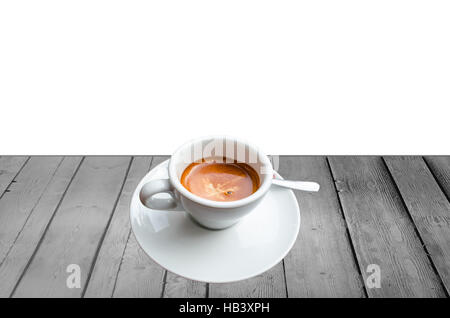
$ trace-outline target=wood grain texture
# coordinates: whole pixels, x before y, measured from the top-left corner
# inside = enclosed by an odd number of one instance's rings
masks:
[[[283,298],[287,297],[283,265],[281,261],[272,268],[264,273],[252,278],[234,283],[212,284],[209,285],[209,297],[230,298],[228,297],[237,298]]]
[[[15,297],[80,297],[86,282],[98,249],[116,203],[128,170],[131,158],[127,157],[86,157],[67,191],[65,196],[31,262],[13,295]],[[81,288],[67,288],[66,281],[69,275],[66,271],[69,264],[78,264],[81,269]]]
[[[116,279],[115,286],[113,292],[113,297],[161,297],[163,291],[164,277],[165,270],[149,258],[149,257],[140,247],[132,232],[127,242],[123,256]],[[165,156],[154,156],[150,167],[153,168],[169,158]]]
[[[132,196],[135,189],[138,184],[148,171],[152,160],[152,157],[134,157],[130,169],[117,205],[97,258],[85,295],[85,297],[112,297],[113,292],[116,279],[131,229],[129,218],[129,209]]]
[[[206,298],[206,283],[195,281],[189,280],[167,271],[164,290],[163,297],[166,298]]]
[[[422,158],[409,156],[407,157],[385,157],[386,164],[391,173],[405,203],[438,273],[447,291],[450,293],[450,203],[442,191]]]
[[[366,272],[368,265],[373,264],[380,266],[381,273],[381,288],[367,288],[367,292],[370,297],[444,297],[445,293],[439,280],[423,248],[410,218],[382,159],[378,157],[331,157],[329,160],[345,216],[360,268],[366,281],[370,274]]]
[[[20,234],[29,217],[45,192],[63,158],[61,157],[32,157],[21,172],[10,185],[0,201],[0,262],[2,262]]]
[[[82,157],[66,157],[56,171],[39,200],[34,207],[23,228],[9,251],[5,257],[0,263],[0,297],[9,297],[32,256],[39,242],[54,214],[81,161]]]
[[[325,157],[281,157],[279,172],[286,178],[318,181],[322,185],[319,194],[296,192],[302,215],[301,231],[295,245],[284,261],[267,272],[248,280],[229,284],[206,284],[188,280],[166,271],[154,262],[142,251],[130,230],[129,217],[129,202],[136,185],[147,171],[151,159],[146,157],[88,157],[83,161],[78,157],[0,157],[0,296],[29,297],[81,297],[84,289],[86,297],[258,297],[363,297],[365,292],[371,297],[440,297],[449,292],[450,236],[450,157],[351,157],[329,157],[331,172]],[[363,284],[369,275],[366,270],[368,264],[378,264],[381,268],[381,289],[364,288]],[[82,289],[70,289],[66,287],[68,264],[79,264],[81,268]],[[153,158],[151,168],[168,158],[164,155]],[[356,254],[356,263],[351,246]],[[422,246],[422,240],[429,255]],[[348,232],[352,241],[350,246]]]
[[[284,260],[287,286],[289,297],[364,297],[365,293],[361,275],[355,260],[347,233],[347,229],[339,203],[333,180],[325,157],[280,157],[280,166],[279,173],[286,178],[296,180],[317,181],[321,187],[319,193],[311,193],[299,191],[294,191],[300,208],[301,218],[301,227],[299,235],[295,244]]]
[[[11,183],[28,159],[28,157],[20,156],[1,156],[0,159],[0,197]]]
[[[428,156],[424,158],[424,159],[428,165],[431,171],[435,177],[437,181],[446,195],[447,199],[450,199],[450,156]]]
[[[128,241],[117,278],[116,285],[114,290],[113,297],[132,298],[138,298],[153,297],[151,298],[161,297],[162,293],[164,276],[165,270],[153,261],[149,257],[140,247],[133,233],[131,234]]]

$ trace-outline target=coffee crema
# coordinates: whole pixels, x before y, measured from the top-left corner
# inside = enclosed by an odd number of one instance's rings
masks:
[[[185,169],[181,177],[181,184],[190,192],[203,198],[216,201],[235,201],[247,197],[256,192],[260,185],[259,175],[251,166],[245,163],[235,162],[228,163],[223,160],[207,159],[203,159],[199,162],[193,162]]]

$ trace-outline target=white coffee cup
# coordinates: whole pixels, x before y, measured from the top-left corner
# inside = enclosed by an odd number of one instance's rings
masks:
[[[256,147],[242,140],[233,137],[223,136],[213,136],[195,139],[183,145],[171,156],[168,167],[169,179],[153,180],[143,185],[139,194],[141,203],[150,209],[177,210],[181,207],[191,215],[193,219],[203,226],[212,229],[224,229],[236,223],[255,208],[261,201],[271,187],[273,176],[273,169],[269,158]],[[246,163],[252,167],[258,174],[260,179],[260,185],[256,192],[240,200],[223,202],[215,201],[203,198],[192,193],[183,186],[180,181],[183,172],[190,163],[209,157],[224,157],[231,162],[235,160]],[[155,199],[153,196],[159,193],[169,193],[174,200]]]

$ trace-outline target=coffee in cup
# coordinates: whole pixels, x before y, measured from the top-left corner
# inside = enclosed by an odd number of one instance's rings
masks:
[[[204,158],[188,165],[182,174],[180,182],[190,192],[200,197],[211,200],[224,202],[229,201],[235,201],[247,197],[256,192],[260,185],[260,181],[258,173],[248,164],[234,160],[228,160],[225,158]]]

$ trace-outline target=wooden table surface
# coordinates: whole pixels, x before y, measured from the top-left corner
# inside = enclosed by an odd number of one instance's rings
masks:
[[[302,216],[301,229],[296,243],[285,259],[270,270],[254,278],[231,284],[208,284],[187,280],[164,270],[152,261],[139,247],[130,229],[129,216],[129,205],[133,191],[142,177],[154,166],[168,158],[164,156],[132,157],[119,156],[91,157],[0,157],[0,297],[448,297],[450,288],[450,157],[334,157],[280,156],[279,172],[284,178],[314,180],[322,185],[319,193],[296,192]],[[81,271],[81,288],[67,288],[66,281],[69,275],[66,267],[71,264],[79,264]],[[380,288],[366,283],[373,273],[370,264],[380,266]]]

